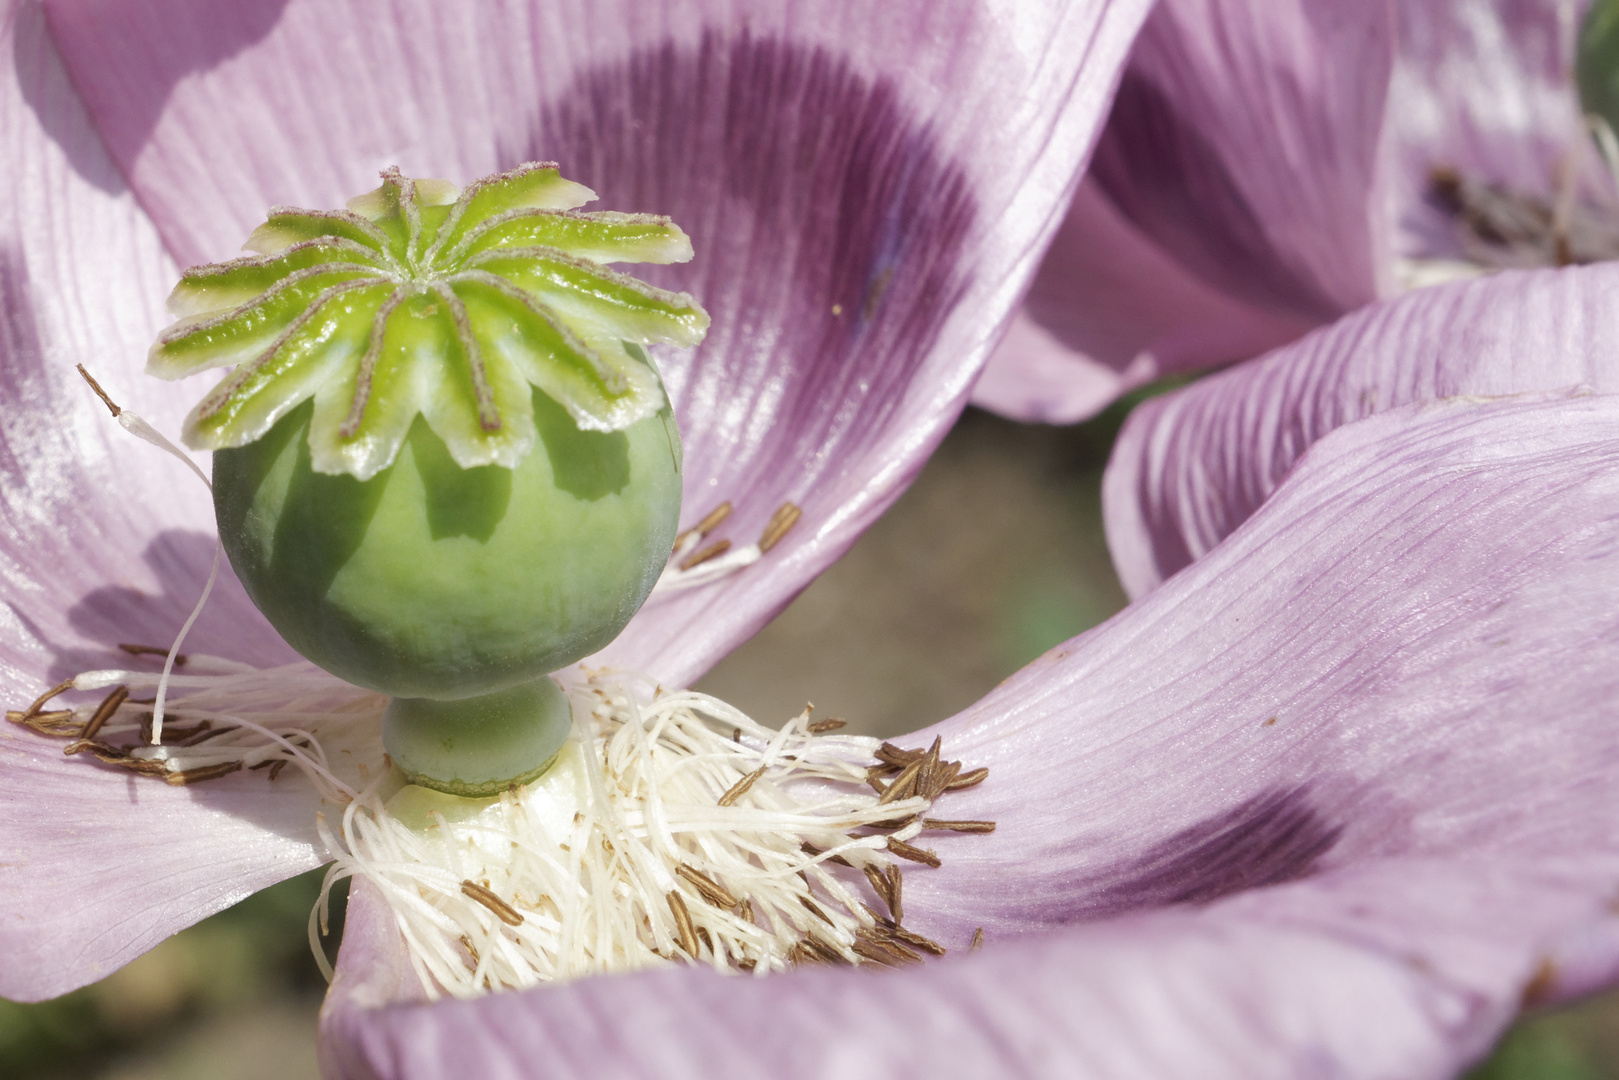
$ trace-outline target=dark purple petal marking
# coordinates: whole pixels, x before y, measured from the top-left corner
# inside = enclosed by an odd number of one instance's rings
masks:
[[[1315,288],[1309,276],[1291,271],[1285,253],[1275,248],[1260,222],[1265,208],[1251,206],[1207,136],[1177,110],[1175,101],[1141,74],[1128,68],[1121,81],[1110,119],[1097,147],[1089,172],[1116,207],[1205,281],[1233,297],[1314,322],[1329,321],[1342,313],[1342,305]]]
[[[1173,905],[1206,903],[1237,892],[1308,877],[1320,859],[1339,841],[1344,827],[1327,821],[1307,800],[1307,787],[1268,791],[1159,842],[1139,857],[1106,872],[1095,883],[1101,887],[1075,905],[1066,921],[1102,917],[1124,911]]]
[[[674,218],[691,237],[699,258],[677,270],[647,266],[643,279],[701,297],[714,322],[690,361],[664,372],[684,432],[687,492],[702,492],[705,503],[734,491],[756,491],[760,526],[769,508],[791,500],[813,518],[848,500],[830,491],[835,472],[885,437],[887,418],[901,403],[975,269],[959,254],[979,212],[967,180],[887,78],[868,79],[832,52],[749,34],[709,31],[694,46],[664,45],[587,73],[542,113],[532,136],[509,150],[511,156],[543,149],[611,205],[651,207]],[[660,644],[640,643],[635,625],[619,643],[627,657],[666,647],[667,630],[658,630]],[[797,586],[782,581],[783,604]]]

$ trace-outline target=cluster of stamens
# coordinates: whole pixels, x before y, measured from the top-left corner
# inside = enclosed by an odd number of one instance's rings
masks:
[[[757,541],[737,547],[728,539],[708,539],[732,515],[732,503],[727,500],[717,506],[692,527],[677,536],[668,562],[653,590],[653,595],[676,592],[713,582],[756,563],[786,536],[803,515],[801,509],[792,502],[784,502],[773,512]]]
[[[193,653],[170,679],[168,742],[152,745],[150,690],[161,676],[133,670],[86,671],[8,718],[41,734],[67,740],[66,752],[176,784],[218,781],[242,770],[263,770],[271,781],[290,763],[298,768],[327,806],[343,808],[336,823],[317,814],[319,832],[334,862],[326,884],[357,874],[374,884],[391,908],[427,993],[466,996],[603,972],[685,962],[758,975],[805,963],[905,965],[945,949],[903,925],[903,877],[897,859],[937,867],[940,859],[915,841],[927,831],[988,832],[992,822],[937,819],[929,813],[943,794],[980,783],[988,774],[943,759],[938,739],[924,752],[842,733],[843,720],[813,720],[810,707],[779,730],[765,728],[719,700],[689,691],[671,693],[640,677],[605,671],[571,673],[565,688],[574,704],[575,730],[556,768],[535,783],[486,800],[462,800],[409,788],[388,764],[375,733],[384,700],[303,663],[267,670]],[[112,688],[100,701],[72,708],[47,708],[60,692]],[[325,893],[310,930],[325,922]],[[168,651],[130,644],[136,656]]]

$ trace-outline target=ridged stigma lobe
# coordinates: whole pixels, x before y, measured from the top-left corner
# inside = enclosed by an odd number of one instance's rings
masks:
[[[418,414],[443,441],[459,466],[517,465],[536,443],[531,395],[537,390],[559,402],[583,430],[621,430],[658,411],[665,404],[661,384],[641,347],[657,342],[690,347],[703,340],[709,317],[690,295],[658,289],[604,266],[612,262],[676,263],[692,258],[691,240],[666,217],[579,210],[595,193],[558,175],[556,164],[535,162],[457,188],[443,180],[415,180],[390,167],[377,190],[350,200],[344,211],[275,207],[243,247],[258,254],[187,269],[168,300],[176,319],[150,349],[147,373],[173,380],[213,367],[235,368],[187,416],[183,440],[193,449],[220,449],[253,443],[296,406],[315,398],[309,442],[315,471],[368,479],[392,463]]]

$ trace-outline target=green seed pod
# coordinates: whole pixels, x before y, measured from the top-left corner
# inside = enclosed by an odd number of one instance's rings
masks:
[[[249,595],[293,648],[342,679],[395,696],[384,720],[384,742],[413,780],[459,794],[482,794],[541,770],[566,735],[566,708],[545,676],[599,649],[617,635],[650,593],[669,553],[680,507],[680,441],[657,373],[642,346],[654,342],[694,345],[707,329],[707,316],[689,296],[657,289],[603,267],[609,261],[683,261],[692,257],[688,238],[663,217],[576,211],[593,194],[559,177],[553,164],[529,164],[464,189],[385,172],[383,187],[338,212],[275,209],[247,244],[262,255],[188,270],[169,301],[179,320],[153,345],[147,371],[171,379],[225,364],[235,368],[188,416],[186,444],[214,450],[215,506],[223,544]]]

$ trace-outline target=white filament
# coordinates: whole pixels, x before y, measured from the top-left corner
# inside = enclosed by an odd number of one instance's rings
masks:
[[[762,974],[788,967],[807,938],[827,954],[858,964],[857,935],[876,926],[878,916],[859,899],[865,867],[881,872],[889,866],[888,840],[914,839],[931,802],[917,795],[882,803],[865,782],[878,739],[811,732],[808,709],[778,731],[763,726],[720,700],[692,691],[665,693],[647,678],[617,672],[569,672],[563,684],[574,710],[574,731],[554,767],[532,784],[477,801],[410,787],[383,755],[379,722],[386,698],[348,685],[305,661],[266,670],[198,654],[172,682],[175,743],[136,746],[127,756],[144,767],[158,762],[170,777],[199,769],[270,769],[265,783],[290,762],[307,778],[319,836],[333,861],[310,925],[317,961],[327,967],[317,938],[333,883],[356,874],[370,881],[388,903],[427,994],[460,996],[683,961]],[[80,690],[122,685],[136,695],[156,687],[163,677],[130,669],[85,672],[73,681]],[[129,699],[102,726],[102,742],[138,742],[147,703]],[[669,894],[677,894],[691,922],[684,934]],[[475,895],[482,888],[505,913]],[[86,721],[96,706],[75,710]]]
[[[556,767],[536,783],[489,800],[457,800],[412,789],[385,801],[382,776],[345,809],[338,831],[322,819],[323,839],[337,857],[325,886],[352,874],[372,882],[390,906],[427,993],[466,995],[683,961],[761,974],[788,966],[795,946],[809,935],[853,963],[857,932],[877,921],[847,881],[827,865],[836,856],[858,867],[887,867],[886,835],[850,836],[850,830],[922,813],[929,803],[917,796],[881,805],[863,782],[877,739],[809,734],[807,712],[774,732],[717,699],[693,692],[659,694],[651,683],[618,673],[594,672],[566,687],[575,709],[575,730]],[[686,951],[669,893],[677,892],[699,937],[695,956]],[[725,905],[682,873],[684,866],[752,908]],[[466,881],[483,888],[509,908],[506,918],[463,888]],[[729,806],[719,802],[738,782],[761,768],[765,771]],[[892,834],[905,841],[922,828],[919,821]],[[400,820],[404,803],[420,821]]]

